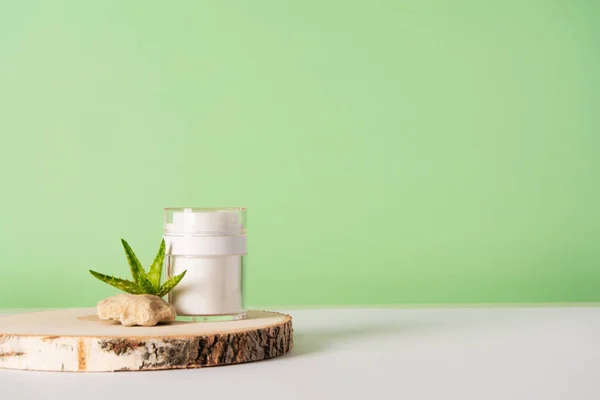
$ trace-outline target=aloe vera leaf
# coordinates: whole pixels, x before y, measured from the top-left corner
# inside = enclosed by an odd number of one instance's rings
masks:
[[[148,275],[148,279],[155,289],[156,292],[160,292],[161,284],[162,271],[165,254],[165,242],[163,238],[162,240],[158,252],[150,268]]]
[[[187,271],[187,270],[178,275],[174,276],[168,280],[161,286],[160,290],[157,294],[157,296],[162,297],[166,295],[168,293],[182,280],[185,275]]]
[[[133,250],[125,240],[121,239],[122,244],[125,251],[126,255],[130,268],[134,281],[143,289],[145,294],[155,294],[156,290],[148,278],[145,271],[136,255]]]
[[[136,283],[126,280],[112,276],[105,275],[92,270],[88,271],[95,277],[100,280],[125,292],[132,294],[145,294],[145,290]]]

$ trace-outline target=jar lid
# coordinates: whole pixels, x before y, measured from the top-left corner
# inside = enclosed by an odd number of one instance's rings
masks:
[[[220,236],[237,236],[246,234],[245,223],[246,208],[199,208],[188,207],[184,208],[166,208],[164,211],[164,235]]]

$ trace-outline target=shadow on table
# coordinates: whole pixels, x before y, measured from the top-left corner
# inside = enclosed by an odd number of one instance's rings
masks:
[[[415,334],[431,331],[436,327],[430,321],[415,321],[410,323],[405,322],[401,324],[358,326],[339,327],[333,330],[329,329],[325,331],[311,331],[294,333],[294,342],[292,350],[288,356],[292,357],[305,355],[322,351],[331,346],[337,343],[344,342],[350,342],[356,339],[367,338],[375,340],[383,338],[390,335]]]

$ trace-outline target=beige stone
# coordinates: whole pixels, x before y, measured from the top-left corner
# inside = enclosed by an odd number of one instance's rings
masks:
[[[100,301],[97,305],[97,314],[100,319],[105,320],[113,320],[120,321],[123,326],[133,326],[137,325],[144,326],[153,326],[160,322],[165,323],[173,322],[176,317],[176,312],[174,307],[158,296],[145,294],[141,295],[124,294],[120,294]]]

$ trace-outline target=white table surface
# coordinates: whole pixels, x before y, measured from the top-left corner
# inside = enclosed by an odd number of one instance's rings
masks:
[[[293,315],[295,345],[290,354],[272,360],[240,365],[189,370],[107,373],[67,373],[0,370],[0,399],[9,399],[113,400],[120,399],[230,399],[291,400],[384,399],[539,400],[600,400],[600,307],[569,307],[564,308],[457,308],[435,309],[332,309],[286,311]]]

